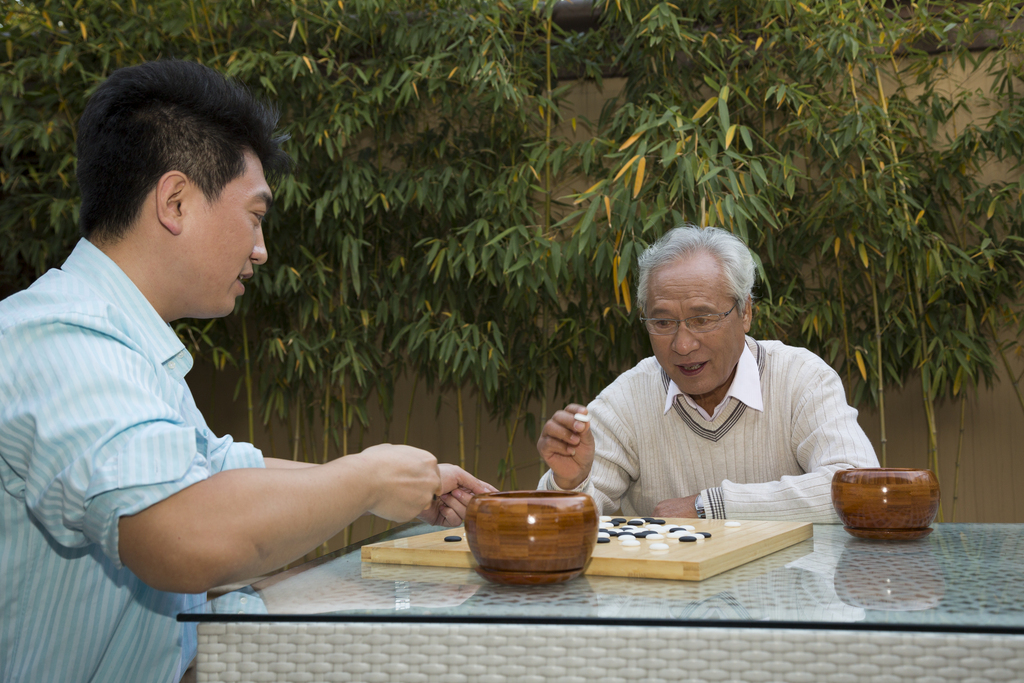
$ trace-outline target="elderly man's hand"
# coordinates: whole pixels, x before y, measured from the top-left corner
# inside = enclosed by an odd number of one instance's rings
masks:
[[[571,490],[578,486],[589,476],[594,458],[595,442],[588,422],[577,421],[574,416],[579,413],[587,414],[586,405],[570,404],[563,410],[558,411],[545,424],[537,444],[539,453],[553,473],[555,484],[563,489]]]
[[[458,526],[464,520],[467,506],[474,495],[479,494],[497,492],[495,487],[478,479],[461,468],[450,464],[442,464],[438,466],[441,477],[441,494],[429,507],[419,514],[418,518],[430,524],[451,527]]]
[[[655,508],[653,513],[656,517],[673,518],[681,518],[694,519],[698,517],[695,505],[696,498],[698,494],[683,498],[668,499],[660,502]]]

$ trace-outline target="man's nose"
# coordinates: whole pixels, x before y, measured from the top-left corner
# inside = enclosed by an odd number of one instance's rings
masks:
[[[680,355],[686,355],[691,353],[700,347],[700,342],[697,336],[693,333],[681,322],[672,340],[671,347],[673,351]]]
[[[256,241],[250,256],[250,259],[254,264],[261,265],[267,262],[268,258],[268,253],[264,241],[262,228],[257,230],[256,237]]]

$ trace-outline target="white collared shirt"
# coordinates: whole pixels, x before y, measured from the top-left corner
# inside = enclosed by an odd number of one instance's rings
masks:
[[[760,412],[764,412],[764,407],[760,384],[760,375],[755,357],[745,343],[738,363],[735,375],[727,393],[721,402],[716,407],[711,416],[688,395],[681,391],[672,379],[669,384],[663,414],[667,414],[672,408],[677,398],[680,394],[690,407],[696,410],[703,419],[710,422],[717,418],[727,404],[730,397],[734,397],[751,408]]]

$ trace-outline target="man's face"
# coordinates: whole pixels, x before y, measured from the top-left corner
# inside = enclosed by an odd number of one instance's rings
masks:
[[[708,404],[713,409],[727,393],[745,342],[744,337],[750,328],[751,310],[748,300],[744,315],[733,309],[717,330],[704,333],[693,333],[682,323],[675,335],[650,335],[652,346],[657,360],[677,386],[706,409]],[[719,263],[710,255],[699,253],[681,259],[660,268],[652,273],[649,281],[647,317],[683,320],[692,316],[727,312],[735,303],[727,291],[725,278]]]
[[[227,184],[213,203],[201,202],[190,223],[192,231],[188,245],[189,269],[194,279],[189,289],[190,300],[186,306],[191,317],[209,318],[226,316],[232,312],[236,298],[246,291],[242,281],[252,276],[254,264],[264,264],[268,258],[264,243],[261,223],[271,204],[271,191],[265,179],[261,163],[253,153],[245,152],[245,173]]]

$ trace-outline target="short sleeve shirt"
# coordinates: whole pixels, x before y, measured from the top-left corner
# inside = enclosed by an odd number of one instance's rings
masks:
[[[82,239],[61,269],[48,271],[31,286],[0,303],[0,577],[0,680],[95,681],[136,680],[177,681],[196,650],[195,626],[177,623],[176,614],[203,601],[205,596],[167,593],[147,587],[119,561],[118,519],[132,515],[224,469],[263,466],[261,453],[253,446],[213,435],[198,410],[184,378],[193,360],[178,338],[124,272],[94,245]]]

